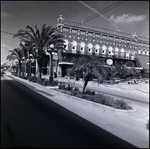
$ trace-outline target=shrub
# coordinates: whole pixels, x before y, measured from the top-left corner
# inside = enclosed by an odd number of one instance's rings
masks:
[[[128,103],[123,100],[117,100],[116,98],[114,107],[120,109],[120,108],[123,109],[132,109],[129,105]]]
[[[79,88],[77,87],[73,87],[72,90],[77,91],[79,91]]]
[[[53,82],[49,84],[49,80],[48,83],[51,87],[52,86],[57,86],[58,85],[58,81],[57,80],[53,81]]]
[[[36,82],[37,82],[37,77],[33,76],[30,76],[29,79],[29,81]]]
[[[70,85],[69,87],[67,84],[66,88],[64,87],[66,86],[62,83],[59,84],[59,89],[65,89],[64,94],[65,93],[66,93],[70,95],[75,96],[79,98],[85,99],[91,101],[105,105],[118,109],[124,109],[129,110],[127,109],[132,109],[130,105],[128,104],[130,103],[128,103],[123,100],[119,100],[114,98],[110,96],[104,95],[103,93],[95,94],[95,92],[93,91],[87,90],[83,95],[83,93],[79,91],[79,89],[74,87],[72,90]],[[68,90],[68,89],[70,86],[70,90]],[[72,91],[70,92],[67,91]]]
[[[58,84],[59,89],[65,89],[65,84],[61,82],[59,83]]]
[[[67,85],[66,83],[65,90],[71,91],[73,88],[71,85],[70,81]]]
[[[86,94],[91,95],[95,95],[95,92],[90,90],[86,90],[85,93]]]

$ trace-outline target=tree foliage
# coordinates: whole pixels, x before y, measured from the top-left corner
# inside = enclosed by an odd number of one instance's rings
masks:
[[[64,36],[58,32],[56,28],[54,27],[46,26],[46,24],[44,24],[41,29],[41,31],[35,24],[35,31],[31,26],[27,25],[25,30],[21,29],[13,36],[15,37],[19,37],[20,40],[26,44],[26,46],[30,48],[33,55],[37,60],[38,64],[38,79],[41,79],[42,64],[44,56],[46,52],[50,45],[51,44],[53,44],[55,48],[52,50],[51,51],[52,54],[53,50],[56,52],[57,49],[58,51],[58,48],[65,49],[63,48],[64,40]]]

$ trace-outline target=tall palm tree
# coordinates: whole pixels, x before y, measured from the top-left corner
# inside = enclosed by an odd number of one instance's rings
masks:
[[[26,67],[27,61],[29,50],[27,44],[27,43],[20,42],[19,46],[22,52],[22,55],[24,59],[24,72],[26,75]]]
[[[15,48],[12,50],[10,50],[8,51],[12,53],[6,57],[8,58],[5,58],[10,61],[11,60],[15,60],[15,58],[18,62],[19,66],[19,77],[21,74],[21,67],[22,63],[21,65],[22,55],[22,50],[19,48]]]
[[[41,78],[42,66],[44,54],[47,52],[44,49],[49,47],[51,45],[49,44],[54,44],[55,48],[54,50],[56,50],[56,49],[61,47],[63,50],[62,44],[63,46],[64,41],[63,37],[65,37],[57,31],[56,27],[50,27],[49,25],[47,28],[45,23],[42,27],[41,32],[37,26],[35,26],[35,32],[34,30],[31,26],[27,25],[26,30],[22,30],[22,29],[18,31],[18,33],[13,36],[15,37],[19,37],[21,41],[22,41],[29,44],[32,48],[33,55],[35,55],[37,61],[38,67],[38,80],[42,79]],[[51,54],[53,51],[53,50],[51,50]]]
[[[93,55],[91,56],[85,56],[78,58],[80,59],[75,59],[73,66],[70,70],[71,72],[75,71],[73,72],[80,71],[84,71],[85,73],[85,80],[83,88],[83,94],[84,92],[86,87],[88,83],[88,82],[92,76],[93,75],[97,78],[99,83],[102,83],[107,73],[107,72],[104,66],[104,62],[100,59],[97,57]]]

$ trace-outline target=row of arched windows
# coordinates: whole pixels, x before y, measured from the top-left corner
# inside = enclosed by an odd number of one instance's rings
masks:
[[[119,51],[123,56],[123,54],[125,51],[128,56],[130,54],[135,55],[136,53],[133,49],[132,51],[128,49],[126,51],[124,48],[118,49],[120,48],[116,47],[115,48],[111,46],[107,47],[108,46],[104,45],[100,47],[100,45],[98,44],[93,45],[92,43],[88,43],[87,45],[82,41],[79,45],[77,42],[78,41],[73,40],[71,44],[72,50],[71,48],[72,52],[72,53],[76,53],[77,47],[77,45],[81,46],[80,47],[81,54],[84,54],[85,47],[86,45],[88,49],[88,52],[92,53],[92,49],[94,46],[95,52],[96,53],[98,54],[100,51],[101,49],[102,53],[102,54],[106,54],[106,52],[107,50],[109,55],[113,55],[115,52],[115,55],[117,55]],[[149,51],[144,49],[142,50],[143,49],[139,49],[137,52],[137,54],[149,55]],[[68,50],[69,41],[66,38],[65,40],[66,50]]]

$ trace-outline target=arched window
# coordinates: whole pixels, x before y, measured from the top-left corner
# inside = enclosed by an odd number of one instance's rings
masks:
[[[109,46],[108,51],[108,55],[113,55],[113,51],[112,53],[113,49],[111,46]]]
[[[135,58],[135,52],[136,51],[132,50],[131,55],[131,59],[134,60]]]
[[[141,49],[139,49],[138,52],[138,54],[141,54]]]
[[[95,46],[95,55],[99,55],[99,51],[100,47],[97,43]]]
[[[115,55],[117,58],[119,54],[119,50],[117,46],[115,49]]]
[[[106,54],[106,50],[107,48],[104,44],[102,47],[102,54]]]
[[[76,53],[76,49],[77,43],[75,40],[72,42],[72,53]]]
[[[149,55],[149,51],[147,51],[146,54]]]
[[[126,51],[126,59],[129,59],[130,51],[128,51],[130,50]]]
[[[124,48],[121,48],[120,52],[120,56],[123,57],[124,57]]]
[[[68,45],[69,43],[67,39],[63,40],[65,41],[64,45],[65,43],[65,49],[68,50]]]
[[[88,46],[88,51],[91,55],[92,53],[92,47],[93,47],[91,43],[89,43]]]
[[[80,50],[81,54],[84,54],[85,47],[85,43],[83,42],[81,42],[80,45]]]

